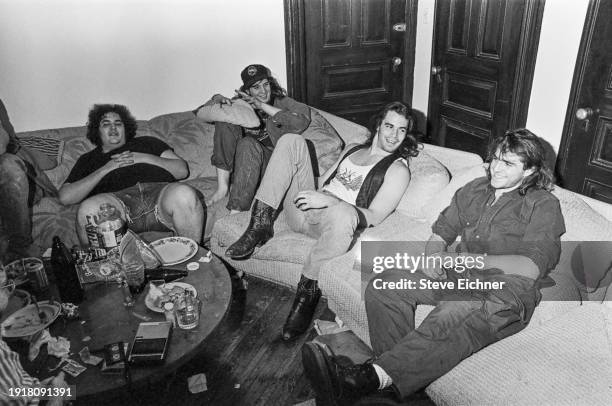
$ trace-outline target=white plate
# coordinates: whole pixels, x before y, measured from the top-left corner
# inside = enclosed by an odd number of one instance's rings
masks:
[[[194,240],[188,238],[176,236],[177,237],[169,237],[160,239],[155,241],[150,244],[150,247],[155,250],[163,261],[162,265],[167,266],[181,263],[195,256],[198,250],[198,246]]]
[[[35,305],[31,304],[17,311],[11,315],[1,324],[2,336],[9,338],[24,337],[32,335],[42,330],[50,325],[57,318],[60,313],[61,307],[57,301],[52,304],[47,301],[39,301],[38,306],[41,313],[44,313],[45,317],[42,318],[42,323],[38,321],[39,319],[36,314],[37,310]]]
[[[192,292],[194,297],[197,297],[197,290],[191,285],[187,283],[181,282],[170,282],[163,285],[166,289],[171,289],[176,286],[180,287],[184,289]],[[154,305],[154,300],[149,294],[148,290],[145,299],[145,303],[146,307],[155,312],[162,313],[163,309],[158,307]]]

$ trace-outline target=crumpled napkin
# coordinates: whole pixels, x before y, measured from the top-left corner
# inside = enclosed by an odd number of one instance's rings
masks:
[[[52,337],[47,329],[44,329],[37,339],[31,343],[28,353],[28,360],[32,361],[40,354],[40,347],[47,342],[47,348],[48,354],[61,358],[65,357],[69,354],[70,344],[69,340],[64,337]]]

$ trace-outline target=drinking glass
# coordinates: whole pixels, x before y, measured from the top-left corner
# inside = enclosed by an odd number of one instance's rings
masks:
[[[192,294],[187,293],[184,299],[179,301],[175,309],[175,313],[177,322],[179,328],[186,330],[196,328],[199,322],[200,306],[201,302],[196,298],[191,295]]]

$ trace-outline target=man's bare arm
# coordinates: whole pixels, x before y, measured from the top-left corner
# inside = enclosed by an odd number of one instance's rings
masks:
[[[389,168],[385,176],[385,180],[370,205],[367,209],[358,208],[365,217],[368,226],[376,226],[389,216],[397,207],[410,182],[410,172],[406,164],[401,161],[395,161]]]

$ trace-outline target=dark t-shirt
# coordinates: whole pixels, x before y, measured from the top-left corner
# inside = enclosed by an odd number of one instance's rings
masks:
[[[107,153],[103,153],[100,147],[97,148],[83,155],[78,159],[65,182],[72,183],[80,180],[86,177],[109,162],[113,155],[126,151],[146,153],[153,155],[160,156],[164,151],[172,149],[165,142],[153,137],[138,137],[130,140],[123,146],[113,150]],[[172,182],[176,181],[175,177],[168,171],[156,165],[139,163],[114,170],[102,178],[87,197],[102,193],[115,192],[134,185],[137,183],[152,182]]]

